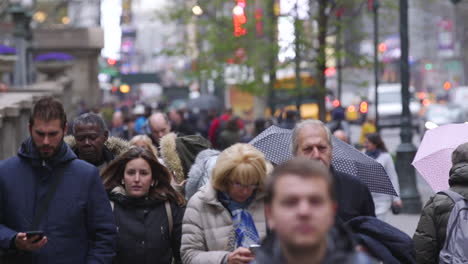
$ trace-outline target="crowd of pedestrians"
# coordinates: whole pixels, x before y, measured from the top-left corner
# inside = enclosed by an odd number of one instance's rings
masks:
[[[260,135],[272,121],[259,119],[250,124],[237,117],[229,109],[203,126],[200,121],[184,112],[172,110],[168,114],[146,108],[134,109],[133,113],[116,111],[108,122],[98,113],[83,113],[70,122],[70,129],[62,103],[51,97],[43,97],[34,105],[29,122],[30,137],[24,141],[16,155],[0,162],[0,264],[127,263],[241,264],[310,263],[340,264],[395,263],[439,263],[439,252],[451,252],[444,247],[449,215],[455,204],[448,195],[438,194],[430,200],[424,209],[414,240],[385,221],[390,212],[404,206],[397,196],[374,193],[357,177],[337,169],[333,164],[333,136],[350,139],[341,111],[336,112],[330,125],[317,120],[298,121],[296,112],[288,111],[278,125],[285,129],[292,129],[290,143],[293,159],[283,164],[276,164],[266,158],[266,154],[247,142]],[[374,132],[364,135],[363,153],[381,163],[388,175],[397,194],[400,188],[392,159],[379,135]],[[468,144],[463,144],[453,152],[450,189],[465,196],[468,158]],[[254,128],[247,132],[249,125]]]

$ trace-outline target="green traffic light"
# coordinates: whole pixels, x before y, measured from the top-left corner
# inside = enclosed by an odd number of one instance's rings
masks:
[[[427,63],[426,65],[425,63],[425,68],[428,72],[429,71],[433,69],[433,65],[431,63]]]

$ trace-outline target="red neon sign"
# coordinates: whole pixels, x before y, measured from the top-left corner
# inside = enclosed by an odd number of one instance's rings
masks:
[[[234,35],[237,37],[244,36],[247,32],[247,30],[242,26],[247,23],[247,18],[245,14],[244,9],[246,6],[246,0],[237,0],[237,3],[233,10],[233,15]]]

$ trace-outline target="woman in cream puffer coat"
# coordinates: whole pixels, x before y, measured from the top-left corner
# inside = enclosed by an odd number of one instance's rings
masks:
[[[211,181],[192,197],[188,203],[183,220],[181,252],[183,264],[213,264],[230,263],[235,260],[239,263],[248,263],[253,260],[253,255],[247,248],[253,244],[259,244],[266,235],[267,228],[264,212],[264,201],[263,186],[267,171],[267,165],[262,153],[251,146],[246,144],[235,144],[221,153],[214,169]]]

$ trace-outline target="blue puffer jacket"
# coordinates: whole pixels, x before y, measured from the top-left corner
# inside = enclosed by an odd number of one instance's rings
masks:
[[[41,160],[31,140],[27,139],[20,148],[18,155],[0,162],[0,249],[10,248],[12,240],[17,232],[30,230],[37,201],[45,196],[55,168],[65,165],[63,177],[51,202],[47,213],[41,221],[40,228],[48,238],[48,243],[42,248],[34,253],[26,252],[18,252],[14,257],[14,263],[56,264],[111,263],[115,252],[116,228],[110,204],[99,176],[97,168],[81,160],[78,160],[76,156],[66,144],[62,143],[58,154],[46,161]]]

